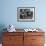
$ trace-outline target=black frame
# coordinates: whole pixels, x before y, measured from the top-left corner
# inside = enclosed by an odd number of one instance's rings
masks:
[[[34,22],[35,20],[35,7],[18,7],[17,10],[17,21],[26,22]]]

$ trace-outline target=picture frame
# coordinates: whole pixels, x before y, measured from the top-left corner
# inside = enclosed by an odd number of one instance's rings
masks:
[[[34,22],[35,20],[35,7],[18,7],[17,10],[17,21],[24,22]]]

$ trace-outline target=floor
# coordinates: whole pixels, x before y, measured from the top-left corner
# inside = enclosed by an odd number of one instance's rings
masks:
[[[0,44],[0,46],[2,46],[2,44]]]

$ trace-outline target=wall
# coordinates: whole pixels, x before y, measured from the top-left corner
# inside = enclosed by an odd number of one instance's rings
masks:
[[[46,7],[45,3],[46,5],[46,0],[0,0],[0,13],[1,11],[0,18],[0,25],[3,25],[3,27],[6,26],[10,25],[8,24],[12,24],[17,28],[22,28],[20,29],[26,28],[30,28],[28,27],[32,28],[30,27],[34,28],[39,27],[39,26],[43,28],[46,28],[46,20],[45,22],[46,18]],[[17,19],[17,7],[35,7],[35,22],[18,22]]]

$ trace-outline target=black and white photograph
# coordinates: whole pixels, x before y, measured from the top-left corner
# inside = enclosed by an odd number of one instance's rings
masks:
[[[35,7],[18,7],[17,10],[17,20],[20,21],[35,21]]]

